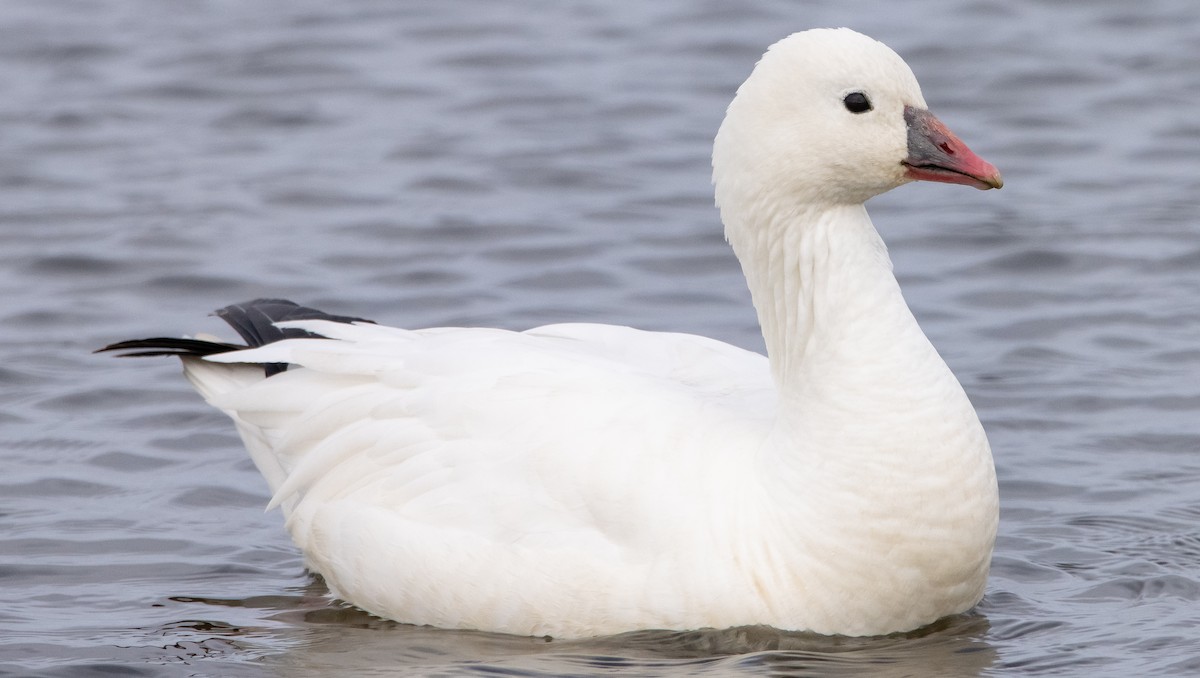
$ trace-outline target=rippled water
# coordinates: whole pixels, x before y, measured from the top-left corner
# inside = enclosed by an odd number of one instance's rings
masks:
[[[967,2],[928,0],[868,7],[836,2],[422,2],[6,0],[0,11],[0,470],[0,673],[7,675],[662,675],[1194,675],[1200,672],[1200,365],[1200,6],[1191,0]],[[978,611],[902,638],[830,639],[756,629],[687,633],[646,632],[589,641],[563,642],[417,628],[384,622],[332,601],[323,585],[305,572],[228,422],[198,401],[171,361],[130,363],[88,353],[116,338],[217,330],[205,313],[229,302],[269,294],[400,325],[458,324],[521,327],[557,320],[593,320],[703,333],[756,349],[761,344],[737,265],[722,239],[708,184],[709,145],[727,102],[765,46],[792,31],[818,25],[850,25],[890,43],[914,66],[934,111],[1006,175],[1006,189],[985,194],[950,186],[909,186],[872,203],[911,305],[973,399],[991,435],[1001,481],[1003,519],[988,594]]]

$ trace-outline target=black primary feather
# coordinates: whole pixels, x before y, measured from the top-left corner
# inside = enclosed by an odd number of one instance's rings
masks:
[[[99,349],[95,352],[120,351],[120,357],[172,356],[187,357],[199,357],[261,346],[284,339],[301,338],[316,338],[320,335],[293,328],[279,328],[274,323],[298,320],[324,320],[341,323],[374,322],[363,318],[333,315],[283,299],[258,299],[227,306],[214,313],[232,327],[247,344],[242,345],[194,339],[169,337],[132,340],[115,343]],[[287,363],[262,363],[268,377],[288,369]]]

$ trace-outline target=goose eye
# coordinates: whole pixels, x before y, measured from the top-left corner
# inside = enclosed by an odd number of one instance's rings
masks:
[[[872,105],[868,97],[863,92],[851,92],[844,97],[843,102],[846,109],[851,112],[856,114],[866,112],[872,109]]]

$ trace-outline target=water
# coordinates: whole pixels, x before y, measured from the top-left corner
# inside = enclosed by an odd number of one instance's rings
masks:
[[[1200,7],[1190,0],[1074,3],[925,0],[871,8],[828,2],[512,2],[203,2],[6,0],[0,12],[0,466],[0,675],[308,676],[461,675],[1196,675],[1200,670],[1200,200]],[[218,330],[205,313],[229,302],[270,294],[401,325],[457,324],[520,327],[560,320],[602,321],[707,334],[755,349],[761,345],[736,263],[721,239],[708,185],[710,142],[731,94],[766,45],[796,29],[848,24],[890,43],[912,64],[936,113],[1006,175],[1006,189],[985,194],[953,186],[908,186],[871,204],[912,307],[976,403],[996,451],[1003,506],[992,579],[979,611],[906,637],[848,640],[748,629],[716,633],[638,633],[592,641],[562,642],[416,628],[384,622],[338,604],[302,566],[228,422],[201,404],[170,361],[133,363],[89,354],[93,348],[126,337]]]

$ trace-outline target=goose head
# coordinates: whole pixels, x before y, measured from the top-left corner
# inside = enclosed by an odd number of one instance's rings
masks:
[[[895,52],[878,41],[848,29],[813,29],[791,35],[770,47],[732,101],[715,140],[713,162],[716,197],[726,223],[751,210],[769,208],[788,210],[806,205],[854,205],[915,179],[962,184],[984,189],[1001,187],[1002,180],[997,169],[977,156],[929,111],[913,72]]]

